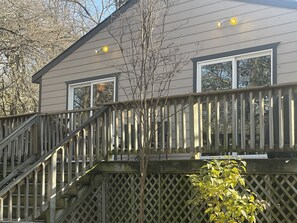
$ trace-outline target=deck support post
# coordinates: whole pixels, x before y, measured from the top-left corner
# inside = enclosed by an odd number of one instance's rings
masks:
[[[48,188],[48,192],[49,198],[48,196],[49,207],[48,211],[47,222],[53,223],[55,222],[56,214],[56,193],[57,187],[56,189],[57,165],[57,152],[56,152],[52,154],[52,155],[50,163],[50,170],[48,174],[49,179]]]

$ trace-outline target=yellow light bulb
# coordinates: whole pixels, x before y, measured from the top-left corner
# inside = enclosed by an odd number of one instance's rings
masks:
[[[223,26],[223,22],[222,21],[218,21],[217,23],[217,27],[220,28]]]
[[[232,17],[230,20],[230,24],[233,25],[237,25],[238,21],[236,17]]]
[[[105,53],[109,52],[109,47],[107,46],[103,46],[102,49],[103,52]]]

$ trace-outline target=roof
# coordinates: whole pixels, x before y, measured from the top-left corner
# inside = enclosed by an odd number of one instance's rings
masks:
[[[36,83],[40,83],[40,78],[52,68],[81,46],[93,37],[99,32],[103,29],[105,28],[115,19],[121,14],[128,10],[129,8],[137,2],[137,0],[128,0],[125,4],[113,13],[107,18],[102,22],[95,27],[69,47],[54,59],[32,76],[32,82]],[[247,2],[247,3],[267,5],[284,8],[297,9],[297,1],[295,0],[233,0],[236,1]]]

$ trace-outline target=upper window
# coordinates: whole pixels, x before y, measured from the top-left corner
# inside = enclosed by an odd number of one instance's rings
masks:
[[[197,63],[197,91],[199,92],[217,90],[240,88],[265,85],[273,83],[272,74],[272,49],[268,50],[265,50],[252,53],[243,54],[217,59],[202,61]]]
[[[101,79],[96,81],[92,81],[75,84],[70,84],[69,87],[69,106],[68,104],[69,109],[84,109],[93,107],[97,107],[105,103],[114,102],[115,100],[115,78],[107,78],[105,79]]]

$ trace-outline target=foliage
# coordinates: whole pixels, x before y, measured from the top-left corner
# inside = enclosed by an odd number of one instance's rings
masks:
[[[225,160],[213,160],[209,161],[204,165],[202,167],[199,174],[188,175],[197,193],[194,199],[190,202],[196,205],[206,203],[207,207],[205,213],[209,215],[209,221],[219,223],[231,223],[244,222],[255,223],[257,213],[266,209],[267,203],[264,201],[256,198],[256,194],[246,188],[245,180],[242,174],[246,172],[246,162],[240,160],[229,159]]]
[[[31,76],[60,53],[108,15],[114,10],[114,0],[103,0],[99,3],[94,0],[0,0],[0,7],[1,8],[0,15],[0,116],[11,115],[36,111],[38,107],[38,86],[31,83]]]

